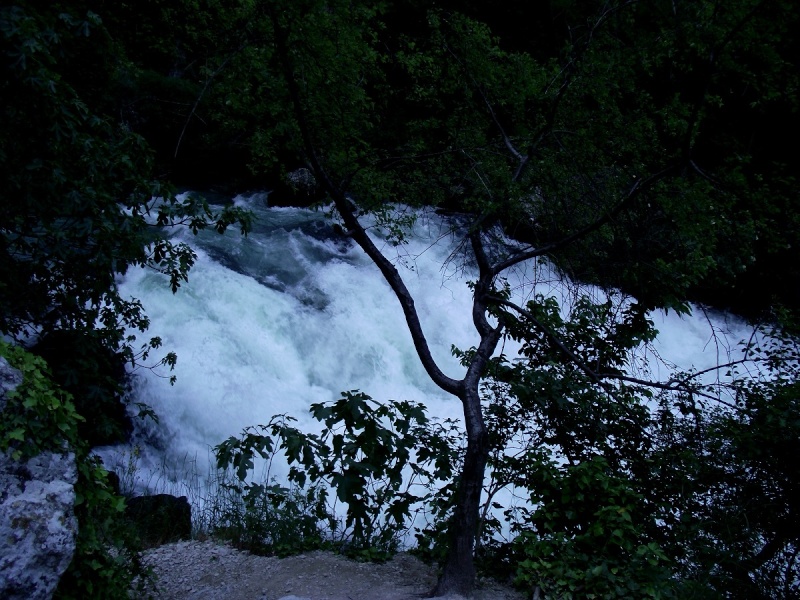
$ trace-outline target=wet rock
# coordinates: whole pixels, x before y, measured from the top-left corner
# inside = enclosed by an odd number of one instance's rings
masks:
[[[313,174],[309,169],[303,167],[294,170],[287,173],[283,181],[279,182],[274,188],[269,198],[269,204],[272,206],[308,206],[322,198],[321,191]]]

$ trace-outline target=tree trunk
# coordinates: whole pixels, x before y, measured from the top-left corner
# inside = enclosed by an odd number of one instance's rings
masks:
[[[449,553],[442,573],[434,591],[434,596],[444,596],[451,594],[470,595],[474,586],[476,575],[473,552],[479,520],[480,505],[485,469],[489,452],[488,433],[480,411],[480,401],[477,389],[466,391],[463,401],[467,428],[467,448],[459,483],[457,500],[449,528]]]

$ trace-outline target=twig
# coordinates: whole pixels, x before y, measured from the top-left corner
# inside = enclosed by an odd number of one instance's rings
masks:
[[[212,81],[226,66],[230,60],[244,48],[248,42],[244,41],[239,47],[226,57],[224,61],[220,65],[206,80],[203,88],[196,99],[188,116],[185,122],[175,148],[173,158],[177,158],[178,153],[184,136],[189,124],[197,109],[202,98],[206,92]]]

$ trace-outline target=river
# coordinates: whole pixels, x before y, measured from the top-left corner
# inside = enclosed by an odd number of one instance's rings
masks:
[[[358,389],[377,399],[413,400],[424,403],[434,417],[461,417],[461,404],[435,386],[425,373],[414,350],[400,307],[378,270],[354,243],[334,231],[325,209],[269,208],[267,193],[235,197],[235,202],[254,211],[254,229],[246,238],[231,230],[225,234],[177,232],[176,236],[194,247],[198,258],[187,282],[173,295],[164,276],[144,269],[130,271],[121,282],[121,293],[140,299],[152,322],[149,334],[161,337],[165,351],[176,351],[179,360],[172,374],[164,368],[137,370],[133,378],[133,401],[149,404],[160,419],[140,426],[131,445],[100,449],[107,466],[126,473],[129,487],[182,494],[187,481],[201,481],[210,473],[211,447],[248,426],[267,422],[273,414],[286,413],[298,418],[300,428],[316,429],[308,413],[309,404],[337,399],[342,391]],[[395,247],[374,230],[373,237],[396,263],[414,297],[432,353],[446,374],[460,379],[464,370],[450,352],[452,345],[465,350],[479,341],[471,320],[471,295],[467,284],[474,270],[459,254],[460,237],[452,232],[453,220],[422,210],[406,243]],[[652,316],[660,333],[655,346],[646,353],[654,377],[666,379],[671,362],[683,368],[705,369],[724,360],[749,333],[745,324],[732,318],[695,309],[691,318],[657,312]],[[526,263],[508,277],[516,299],[521,302],[535,292],[562,297],[569,288],[548,266]],[[502,350],[512,358],[517,347],[506,343]],[[175,385],[168,383],[173,373],[177,378]]]

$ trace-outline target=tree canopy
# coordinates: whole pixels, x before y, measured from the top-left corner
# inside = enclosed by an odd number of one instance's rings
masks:
[[[655,2],[642,7],[626,2],[510,4],[490,9],[480,3],[337,4],[240,2],[226,8],[213,3],[195,12],[154,2],[123,8],[106,20],[139,61],[131,72],[126,107],[133,127],[163,132],[151,137],[168,169],[185,178],[180,156],[215,156],[222,169],[233,168],[225,155],[249,167],[256,180],[273,181],[283,172],[308,164],[303,131],[291,109],[291,85],[281,72],[294,68],[297,100],[303,103],[310,141],[327,149],[319,158],[334,175],[347,179],[348,192],[364,206],[389,200],[470,209],[488,203],[516,236],[556,236],[578,212],[587,223],[612,195],[638,181],[659,188],[620,213],[588,242],[591,253],[574,244],[561,250],[560,265],[577,277],[624,287],[644,300],[673,263],[688,279],[680,282],[694,299],[728,305],[752,316],[760,313],[776,299],[791,305],[797,293],[773,268],[793,255],[792,195],[794,151],[779,142],[796,127],[795,15],[790,4],[769,1],[726,4]],[[569,180],[571,201],[542,202],[534,229],[528,219],[533,207],[520,203],[534,188],[539,198],[562,195]],[[277,48],[282,30],[290,60],[287,65]],[[658,211],[641,209],[658,195]],[[153,45],[148,36],[156,31],[160,40]]]

